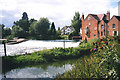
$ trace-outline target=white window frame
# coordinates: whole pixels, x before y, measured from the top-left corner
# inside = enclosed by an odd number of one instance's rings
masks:
[[[115,24],[114,24],[113,23],[112,27],[113,28],[111,29],[115,29]],[[113,26],[114,25],[114,28],[113,27]]]
[[[114,32],[116,31],[113,31],[113,35],[114,37]],[[118,30],[117,32],[117,37],[118,35]]]

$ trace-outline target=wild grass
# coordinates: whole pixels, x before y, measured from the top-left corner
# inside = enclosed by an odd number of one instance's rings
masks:
[[[119,79],[120,77],[120,68],[119,70],[120,62],[120,37],[111,37],[106,39],[104,38],[102,39],[92,43],[93,46],[90,51],[91,51],[91,55],[89,56],[85,55],[85,56],[79,58],[79,59],[76,63],[74,67],[73,66],[72,70],[65,73],[61,75],[59,75],[58,74],[57,79],[66,78],[95,78],[100,79],[104,78],[109,79]]]

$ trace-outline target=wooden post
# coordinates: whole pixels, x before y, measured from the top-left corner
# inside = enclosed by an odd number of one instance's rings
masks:
[[[65,47],[65,41],[64,39],[63,43],[64,49]]]
[[[6,51],[6,45],[4,40],[3,42],[4,46],[4,50],[5,56],[7,56]]]

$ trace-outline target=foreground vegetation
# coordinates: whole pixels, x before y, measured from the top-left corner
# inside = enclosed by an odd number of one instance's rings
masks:
[[[111,37],[109,38],[97,39],[92,42],[87,43],[83,42],[79,47],[73,48],[74,47],[68,48],[56,48],[48,50],[39,51],[32,53],[27,53],[22,55],[8,56],[4,56],[2,60],[3,62],[3,70],[4,70],[9,67],[10,68],[14,68],[27,65],[36,64],[48,63],[53,62],[70,59],[77,58],[78,58],[78,60],[71,71],[69,71],[61,75],[57,75],[57,79],[66,78],[105,78],[116,79],[120,78],[120,68],[119,70],[120,62],[120,37]]]
[[[65,78],[100,78],[115,79],[119,79],[120,77],[120,68],[119,70],[120,64],[120,37],[110,37],[112,38],[97,40],[99,41],[95,42],[92,43],[93,47],[90,51],[91,51],[91,52],[90,56],[87,55],[80,58],[76,63],[72,70],[65,73],[61,75],[58,75],[57,77],[58,79]]]

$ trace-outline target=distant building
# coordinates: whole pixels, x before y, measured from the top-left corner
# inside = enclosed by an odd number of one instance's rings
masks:
[[[70,26],[66,26],[62,28],[61,31],[61,35],[68,35],[74,31],[75,30],[74,27]]]
[[[120,16],[120,0],[118,3],[118,16]]]
[[[82,40],[87,40],[85,39],[90,40],[96,38],[100,38],[109,36],[120,35],[120,16],[113,16],[110,20],[110,13],[108,10],[106,14],[88,14],[88,15],[84,20],[84,15],[82,15]]]

